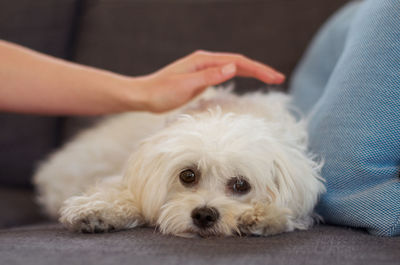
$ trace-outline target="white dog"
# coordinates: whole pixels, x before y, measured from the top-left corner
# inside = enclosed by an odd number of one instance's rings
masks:
[[[39,200],[50,216],[57,217],[70,230],[84,232],[101,232],[133,228],[142,225],[155,226],[163,233],[181,236],[201,236],[242,234],[269,235],[297,229],[308,229],[313,223],[313,209],[324,187],[319,176],[320,166],[306,151],[307,140],[304,122],[296,122],[288,110],[288,97],[278,93],[266,94],[256,93],[238,96],[226,90],[210,90],[202,98],[175,112],[162,115],[155,115],[143,113],[129,113],[117,115],[82,133],[42,164],[33,179],[39,191]]]

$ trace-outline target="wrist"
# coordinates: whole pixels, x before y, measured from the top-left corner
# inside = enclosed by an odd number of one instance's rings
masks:
[[[114,95],[117,101],[117,105],[121,108],[116,112],[133,111],[147,111],[149,108],[149,97],[147,91],[148,80],[144,77],[138,77],[120,76],[118,82],[118,91],[115,91]]]

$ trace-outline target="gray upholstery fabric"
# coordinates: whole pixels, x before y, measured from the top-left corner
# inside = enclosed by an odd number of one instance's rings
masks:
[[[44,158],[46,154],[52,150],[56,141],[55,129],[56,129],[57,120],[52,117],[34,116],[15,114],[0,113],[0,122],[1,126],[0,133],[0,185],[15,186],[21,186],[26,187],[30,185],[30,181],[33,171],[40,159]]]
[[[50,224],[46,225],[28,226],[0,231],[0,264],[15,265],[34,265],[39,264],[43,265],[106,264],[133,264],[137,265],[166,264],[228,264],[232,265],[241,264],[269,264],[274,265],[303,264],[307,265],[320,264],[328,265],[339,264],[344,265],[349,264],[370,265],[399,264],[400,256],[400,238],[383,238],[372,236],[360,231],[328,226],[320,226],[308,231],[300,231],[269,237],[263,237],[199,238],[187,239],[170,236],[164,236],[150,228],[142,228],[107,234],[76,234],[68,232],[58,225]]]
[[[166,0],[162,1],[152,0],[86,0],[82,12],[83,16],[80,22],[80,30],[77,38],[75,60],[87,64],[126,74],[141,75],[149,73],[197,49],[204,49],[218,51],[240,52],[269,64],[289,75],[315,31],[331,13],[347,1],[343,0],[328,1],[308,0],[285,1],[267,0],[214,0],[210,1],[198,0]],[[240,89],[246,90],[254,86],[259,87],[261,83],[255,82],[241,82]]]
[[[59,57],[66,58],[69,52],[71,39],[73,34],[72,30],[73,22],[75,18],[75,11],[78,0],[43,0],[39,1],[23,0],[16,0],[12,1],[6,0],[0,0],[0,39],[8,40],[51,55]]]
[[[35,202],[33,193],[29,190],[24,189],[6,188],[0,188],[0,228],[14,227],[23,225],[36,223],[45,220],[45,217],[41,215],[41,212],[38,205]]]

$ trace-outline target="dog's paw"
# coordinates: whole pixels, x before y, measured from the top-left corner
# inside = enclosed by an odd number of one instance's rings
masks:
[[[290,210],[283,208],[279,208],[272,204],[261,203],[257,202],[258,203],[253,203],[253,207],[250,209],[245,211],[238,219],[238,226],[240,231],[245,234],[252,235],[261,235],[265,236],[270,235],[281,233],[287,230],[288,219],[290,214]]]
[[[94,216],[87,216],[86,218],[80,219],[74,224],[73,225],[75,229],[74,230],[79,232],[86,233],[97,233],[110,232],[115,231],[115,227],[113,225],[109,224],[101,219],[101,218]]]
[[[107,217],[107,209],[108,205],[100,201],[90,201],[87,197],[81,196],[76,196],[78,197],[73,197],[66,201],[63,208],[61,209],[60,214],[61,216],[59,220],[62,224],[70,230],[75,232],[90,233],[98,233],[116,231],[116,224],[113,223],[111,218]]]

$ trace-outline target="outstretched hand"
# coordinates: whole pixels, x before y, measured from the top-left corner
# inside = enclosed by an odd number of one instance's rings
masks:
[[[156,72],[152,74],[134,79],[140,83],[144,93],[147,110],[154,112],[161,112],[171,110],[184,104],[203,91],[209,86],[216,85],[226,81],[236,76],[249,77],[255,78],[269,84],[280,84],[285,80],[285,76],[268,66],[239,54],[210,52],[204,51],[197,51],[189,55],[176,61]]]
[[[258,79],[269,84],[278,84],[284,82],[285,76],[270,67],[239,54],[198,51],[176,61],[156,72],[145,76],[137,77],[126,76],[96,68],[69,62],[40,53],[12,43],[0,40],[0,84],[0,111],[5,111],[57,115],[93,115],[106,114],[129,111],[140,111],[161,112],[168,111],[183,105],[200,93],[208,86],[219,84],[236,76],[250,77]]]

